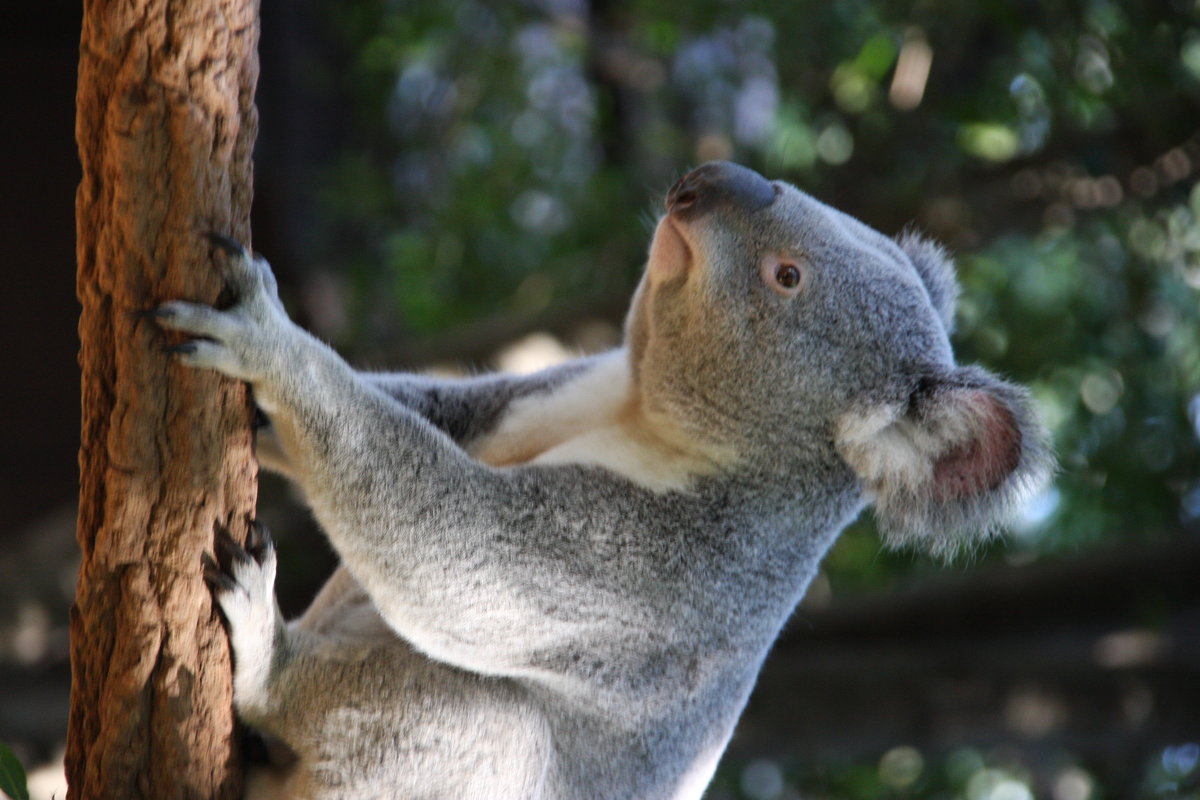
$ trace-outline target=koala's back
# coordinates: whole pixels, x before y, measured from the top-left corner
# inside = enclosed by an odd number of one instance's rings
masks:
[[[388,628],[370,601],[343,569],[330,582],[346,591],[329,607],[315,606],[291,628],[294,640],[302,650],[296,669],[289,671],[291,698],[285,711],[293,738],[284,744],[297,756],[294,765],[262,766],[248,771],[246,797],[300,800],[323,798],[413,798],[486,797],[498,800],[551,797],[543,790],[552,757],[550,733],[544,717],[521,688],[510,680],[476,675],[427,658]]]
[[[298,668],[284,676],[291,692],[283,726],[292,734],[286,746],[294,752],[287,766],[257,766],[247,771],[245,797],[254,800],[327,800],[344,798],[426,800],[583,800],[697,798],[702,794],[754,680],[756,662],[716,681],[722,690],[695,692],[687,702],[675,704],[669,696],[673,690],[686,692],[669,663],[647,664],[643,680],[661,679],[667,685],[631,706],[618,686],[610,695],[580,696],[516,679],[482,676],[430,659],[392,631],[346,572],[340,569],[333,582],[351,582],[333,613],[308,614],[292,626],[293,642],[308,653]],[[687,671],[696,679],[708,667],[694,658]],[[314,629],[300,627],[315,620]]]

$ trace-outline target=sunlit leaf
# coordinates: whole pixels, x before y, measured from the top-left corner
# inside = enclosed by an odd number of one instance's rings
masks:
[[[1010,128],[1000,123],[977,122],[963,125],[959,130],[958,143],[969,154],[988,161],[1004,161],[1010,159],[1017,154],[1020,144],[1019,136]]]

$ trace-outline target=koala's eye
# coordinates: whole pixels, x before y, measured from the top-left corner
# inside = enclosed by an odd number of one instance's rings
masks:
[[[761,264],[761,277],[768,286],[777,293],[786,297],[791,297],[797,294],[804,288],[805,276],[804,268],[795,260],[775,254],[768,254]]]
[[[779,264],[776,269],[775,275],[775,279],[779,286],[785,289],[793,289],[799,286],[802,277],[799,268],[792,264]]]

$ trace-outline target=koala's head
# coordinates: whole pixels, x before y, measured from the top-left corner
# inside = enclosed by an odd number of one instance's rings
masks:
[[[641,402],[652,413],[664,413],[696,434],[732,445],[744,459],[769,458],[777,465],[802,464],[815,448],[833,449],[856,473],[890,543],[921,541],[935,551],[951,551],[964,533],[988,533],[1014,503],[1047,479],[1052,461],[1026,392],[975,367],[956,366],[949,341],[958,287],[943,249],[913,235],[892,240],[792,187],[735,164],[714,161],[686,174],[670,191],[651,246],[646,273],[627,320],[627,342]]]

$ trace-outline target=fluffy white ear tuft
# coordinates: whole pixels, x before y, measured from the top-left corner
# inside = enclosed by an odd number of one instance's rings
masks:
[[[981,369],[968,367],[921,379],[905,404],[877,406],[866,412],[853,412],[842,418],[837,435],[838,450],[863,481],[888,545],[920,544],[938,555],[952,555],[965,540],[990,536],[1020,502],[1042,486],[1053,472],[1053,460],[1046,443],[1047,438],[1023,389],[1001,381]]]

